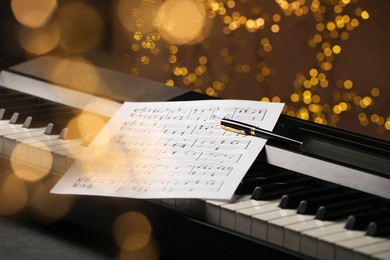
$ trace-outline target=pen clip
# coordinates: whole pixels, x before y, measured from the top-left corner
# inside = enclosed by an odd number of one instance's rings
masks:
[[[234,128],[223,125],[220,125],[221,128],[227,131],[232,132],[239,134],[241,134],[246,135],[247,133],[243,130],[241,130]]]

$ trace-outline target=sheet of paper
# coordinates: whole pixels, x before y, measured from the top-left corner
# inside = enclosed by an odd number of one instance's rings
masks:
[[[215,199],[230,199],[241,180],[265,144],[265,139],[237,134],[223,130],[219,124],[221,119],[225,117],[251,124],[267,130],[272,130],[280,115],[284,104],[254,101],[232,100],[205,100],[207,101],[149,102],[140,103],[125,102],[117,112],[88,147],[84,155],[73,164],[51,191],[52,193],[93,195],[138,198],[192,198]]]

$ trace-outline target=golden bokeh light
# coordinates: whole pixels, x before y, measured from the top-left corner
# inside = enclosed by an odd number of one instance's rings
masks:
[[[161,5],[162,1],[158,0],[153,1],[133,0],[120,0],[117,5],[116,10],[120,21],[124,28],[130,32],[138,33],[146,33],[150,32],[155,29],[155,24],[158,22],[157,17],[158,11]]]
[[[149,221],[145,215],[141,213],[137,212],[128,212],[118,217],[113,226],[113,230],[112,231],[114,239],[118,246],[123,249],[129,251],[136,251],[140,250],[149,244],[152,239],[152,227]]]
[[[11,164],[14,174],[24,181],[33,182],[37,181],[42,179],[49,174],[52,166],[53,160],[52,154],[50,152],[46,157],[45,164],[40,164],[38,168],[28,167],[25,163],[19,162],[17,153],[19,149],[27,149],[25,144],[19,143],[15,147],[10,157]],[[36,142],[37,146],[39,145],[44,147],[47,146],[43,143]],[[38,163],[40,162],[35,162]]]
[[[9,174],[1,184],[0,182],[0,214],[8,216],[13,215],[21,211],[26,207],[28,200],[28,192],[25,184],[20,178],[13,174]]]
[[[57,47],[60,41],[61,37],[61,31],[59,26],[55,19],[44,26],[36,29],[32,29],[27,27],[21,26],[17,27],[17,35],[18,41],[21,47],[26,51],[32,54],[37,55],[42,55],[47,53],[51,51]]]
[[[11,8],[14,15],[18,22],[27,27],[36,29],[41,27],[47,24],[47,23],[53,15],[57,8],[58,4],[56,0],[36,0],[32,1],[28,0],[11,0]]]
[[[69,56],[65,58],[57,59],[53,66],[47,69],[51,79],[55,82],[62,82],[67,85],[72,86],[84,92],[94,94],[98,93],[100,89],[108,89],[105,81],[101,77],[93,64],[89,61],[81,56],[76,55],[74,56]],[[75,61],[79,65],[75,66]],[[72,74],[72,77],[68,76]]]
[[[169,0],[164,2],[158,13],[158,21],[156,24],[158,30],[161,36],[166,40],[175,44],[191,44],[202,41],[207,37],[208,33],[206,26],[206,11],[204,5],[195,0]]]
[[[68,195],[59,195],[50,193],[50,191],[55,184],[59,177],[48,176],[51,178],[46,178],[34,189],[31,200],[31,206],[37,215],[40,221],[49,223],[57,221],[64,217],[72,209],[74,202],[74,196]]]
[[[104,26],[103,20],[100,14],[93,6],[81,1],[73,1],[61,6],[58,11],[57,18],[61,28],[61,37],[60,46],[71,53],[81,54],[91,50],[99,44],[103,36]]]
[[[79,133],[82,138],[92,138],[96,136],[99,131],[103,128],[107,121],[107,119],[97,114],[87,111],[84,110],[79,114],[70,120],[67,126],[68,129],[78,130],[76,131]]]

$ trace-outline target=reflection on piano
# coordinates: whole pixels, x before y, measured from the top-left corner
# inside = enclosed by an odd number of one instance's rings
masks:
[[[288,117],[282,115],[274,131],[291,138],[309,140],[314,155],[294,150],[294,148],[269,141],[238,187],[234,198],[230,201],[183,199],[171,199],[151,200],[143,202],[124,199],[79,197],[66,217],[85,224],[111,232],[111,226],[117,216],[142,204],[147,204],[145,211],[149,215],[154,227],[162,255],[167,254],[165,250],[172,250],[186,254],[182,258],[205,257],[200,251],[205,244],[214,249],[209,254],[221,257],[230,257],[248,253],[243,251],[250,250],[252,254],[294,258],[321,259],[390,259],[390,143]],[[123,100],[145,101],[145,97],[150,100],[186,100],[208,98],[200,94],[165,87],[161,84],[132,78],[144,86],[142,93],[129,92],[114,95],[114,101],[84,93],[73,92],[67,88],[57,87],[55,94],[51,93],[53,86],[41,81],[22,74],[28,74],[36,78],[42,76],[37,68],[53,60],[44,58],[2,72],[0,79],[0,122],[1,156],[4,165],[9,160],[41,169],[50,169],[49,175],[57,176],[63,174],[81,153],[94,133],[86,133],[68,124],[75,115],[80,115],[87,102],[96,101],[113,110],[93,108],[87,112],[106,122]],[[186,236],[175,238],[181,245],[174,245],[169,241],[175,236]],[[77,98],[63,98],[76,93]],[[199,252],[186,252],[187,248]],[[156,212],[161,212],[161,216],[155,217]],[[29,178],[41,178],[36,174]],[[150,88],[154,89],[154,94],[150,94]],[[167,90],[155,92],[159,88]]]

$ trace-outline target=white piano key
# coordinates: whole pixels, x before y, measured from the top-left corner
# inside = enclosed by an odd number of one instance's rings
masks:
[[[292,210],[296,214],[292,214],[281,218],[268,221],[268,230],[267,241],[280,246],[283,246],[284,241],[285,229],[287,227],[290,225],[298,223],[306,222],[311,220],[315,217],[311,215],[304,215],[296,213],[296,211],[297,210]],[[286,241],[288,242],[286,243],[290,242],[292,241]]]
[[[16,145],[16,140],[20,140],[21,139],[35,137],[43,135],[46,128],[35,128],[33,129],[21,128],[22,131],[18,133],[6,134],[3,137],[3,154],[10,157]]]
[[[11,121],[7,120],[0,120],[0,136],[3,131],[7,131],[13,129],[22,128],[23,126],[23,124],[13,124],[9,122]]]
[[[51,167],[53,172],[62,174],[66,172],[70,166],[68,161],[68,157],[71,156],[84,153],[86,147],[80,145],[78,146],[70,146],[69,148],[62,150],[57,150],[52,152],[52,167]],[[41,161],[41,167],[47,167],[47,163],[50,163],[42,160]]]
[[[38,143],[44,142],[48,140],[52,140],[60,138],[59,137],[59,135],[49,135],[43,134],[45,135],[41,135],[29,138],[20,139],[16,139],[16,145],[13,154],[14,159],[17,159],[26,162],[28,162],[28,153],[29,147],[30,145],[34,146]]]
[[[237,196],[232,196],[234,197],[230,200],[206,200],[205,202],[206,204],[205,209],[206,219],[209,223],[214,224],[219,226],[221,222],[220,223],[221,215],[221,206],[224,205],[243,200],[247,200],[247,197]]]
[[[388,251],[377,254],[373,256],[376,259],[389,260],[390,258],[390,250],[388,250]]]
[[[337,243],[336,250],[336,254],[335,259],[338,260],[352,260],[354,254],[353,249],[361,247],[366,245],[377,244],[386,241],[386,239],[382,238],[369,236],[365,235],[366,236],[359,237],[355,239],[344,241]]]
[[[78,149],[83,146],[81,146],[80,142],[63,142],[62,144],[58,145],[46,146],[42,146],[39,153],[40,155],[40,160],[39,162],[42,167],[46,167],[47,165],[52,163],[53,159],[53,153],[59,152],[57,153],[62,154],[67,151],[73,151],[71,150],[74,149]],[[70,152],[68,153],[65,154],[71,154]],[[56,158],[59,159],[61,158]]]
[[[252,207],[258,205],[259,205],[258,201],[250,199],[250,195],[244,195],[240,200],[236,202],[223,205],[221,205],[221,212],[220,225],[224,227],[233,230],[235,229],[236,217],[236,210]]]
[[[258,214],[272,211],[280,209],[278,206],[280,201],[278,200],[273,200],[269,201],[259,200],[258,205],[253,207],[241,209],[236,210],[236,220],[235,227],[236,231],[247,235],[251,235],[252,225],[252,216]]]
[[[298,252],[301,250],[301,233],[308,230],[316,229],[329,225],[333,224],[336,222],[318,220],[316,219],[312,219],[308,221],[304,221],[293,224],[285,228],[283,245],[287,248]]]
[[[387,237],[384,242],[381,242],[363,246],[358,247],[354,249],[354,251],[353,260],[365,260],[372,259],[374,255],[375,255],[388,251],[390,248],[390,241]]]
[[[320,237],[335,233],[344,231],[345,230],[344,226],[346,224],[339,222],[333,224],[305,231],[302,232],[301,237],[301,253],[316,258],[318,254],[319,239]]]
[[[268,221],[275,219],[277,219],[296,214],[296,210],[286,209],[279,209],[281,208],[261,214],[253,215],[252,218],[252,225],[251,236],[252,236],[263,241],[266,241],[268,236]],[[263,206],[267,206],[267,203],[266,205]]]
[[[365,232],[361,231],[357,231],[344,229],[343,231],[325,236],[321,236],[319,239],[318,250],[318,258],[323,259],[329,260],[331,259],[335,259],[336,255],[336,251],[337,243],[348,240],[364,236]]]
[[[0,153],[3,153],[4,149],[4,141],[5,135],[14,134],[20,133],[28,131],[28,129],[24,128],[23,125],[17,124],[19,125],[15,125],[7,124],[15,127],[0,130]]]
[[[42,147],[47,147],[47,150],[53,150],[51,151],[59,150],[63,149],[61,145],[66,145],[72,143],[76,146],[81,146],[81,139],[77,140],[51,139],[53,140],[48,140],[30,145],[28,147],[28,162],[33,164],[40,165],[41,161],[41,153]]]

